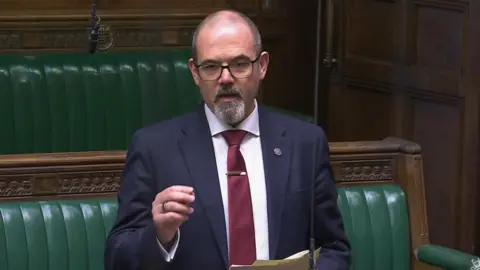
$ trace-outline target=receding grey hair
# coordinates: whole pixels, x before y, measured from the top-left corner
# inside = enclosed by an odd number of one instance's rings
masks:
[[[193,34],[192,41],[192,58],[197,60],[197,42],[198,36],[201,30],[208,24],[217,20],[225,20],[236,23],[242,22],[247,24],[247,25],[251,31],[254,38],[256,53],[259,54],[262,50],[262,40],[261,35],[257,27],[253,21],[249,17],[242,13],[237,11],[229,10],[222,10],[213,13],[207,16],[197,27]]]

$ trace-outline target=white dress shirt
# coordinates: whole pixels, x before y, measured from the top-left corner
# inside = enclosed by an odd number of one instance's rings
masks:
[[[251,195],[255,233],[256,253],[257,259],[269,260],[269,241],[268,226],[267,203],[266,189],[260,133],[257,102],[255,100],[255,109],[237,128],[248,132],[240,147],[240,150],[244,158],[248,174]],[[211,132],[218,172],[219,182],[223,203],[228,244],[229,242],[229,227],[228,194],[227,163],[228,145],[220,132],[234,128],[218,119],[209,108],[205,104],[205,112]],[[171,261],[175,254],[180,237],[180,231],[178,231],[175,242],[169,253],[160,245],[162,254],[167,262]]]

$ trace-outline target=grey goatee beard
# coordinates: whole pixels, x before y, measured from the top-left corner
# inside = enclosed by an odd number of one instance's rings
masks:
[[[216,96],[216,100],[214,104],[214,114],[221,120],[232,126],[236,125],[244,120],[245,114],[245,103],[241,97],[241,93],[235,88],[229,88],[223,87],[218,91]],[[219,102],[219,97],[223,94],[233,94],[238,95],[239,99],[236,99],[231,101],[227,101]]]

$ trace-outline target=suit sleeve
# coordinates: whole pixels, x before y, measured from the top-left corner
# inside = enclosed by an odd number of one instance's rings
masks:
[[[330,161],[330,156],[328,143],[323,131],[317,140],[316,169],[315,196],[315,218],[314,222],[316,247],[321,246],[321,250],[319,259],[317,263],[317,269],[340,270],[348,270],[350,263],[350,245],[344,231],[344,226],[340,211],[337,202],[337,193],[335,181]]]
[[[137,132],[133,137],[132,141],[128,150],[123,175],[123,180],[120,186],[118,197],[118,209],[116,219],[106,242],[105,255],[105,270],[144,270],[155,269],[168,270],[170,265],[162,254],[155,232],[151,211],[153,202],[157,192],[156,186],[152,174],[152,169],[147,148]]]

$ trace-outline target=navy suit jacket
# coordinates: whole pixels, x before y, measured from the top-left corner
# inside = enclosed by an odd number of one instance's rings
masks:
[[[138,130],[133,137],[127,153],[123,179],[118,196],[119,207],[117,217],[106,243],[105,270],[119,270],[178,269],[223,270],[228,269],[228,251],[224,212],[211,135],[202,104],[197,111]],[[348,270],[350,258],[350,245],[344,233],[343,223],[337,204],[336,188],[329,160],[329,151],[326,138],[320,127],[259,107],[259,124],[265,171],[269,229],[270,259],[280,259],[309,248],[309,241],[311,188],[312,177],[315,177],[315,239],[317,247],[322,247],[317,269],[328,270]],[[194,212],[180,228],[180,241],[174,260],[168,263],[162,258],[157,241],[151,213],[152,203],[157,193],[172,185],[184,185],[194,187],[196,197],[193,204]],[[281,149],[282,155],[275,155],[274,148]]]

